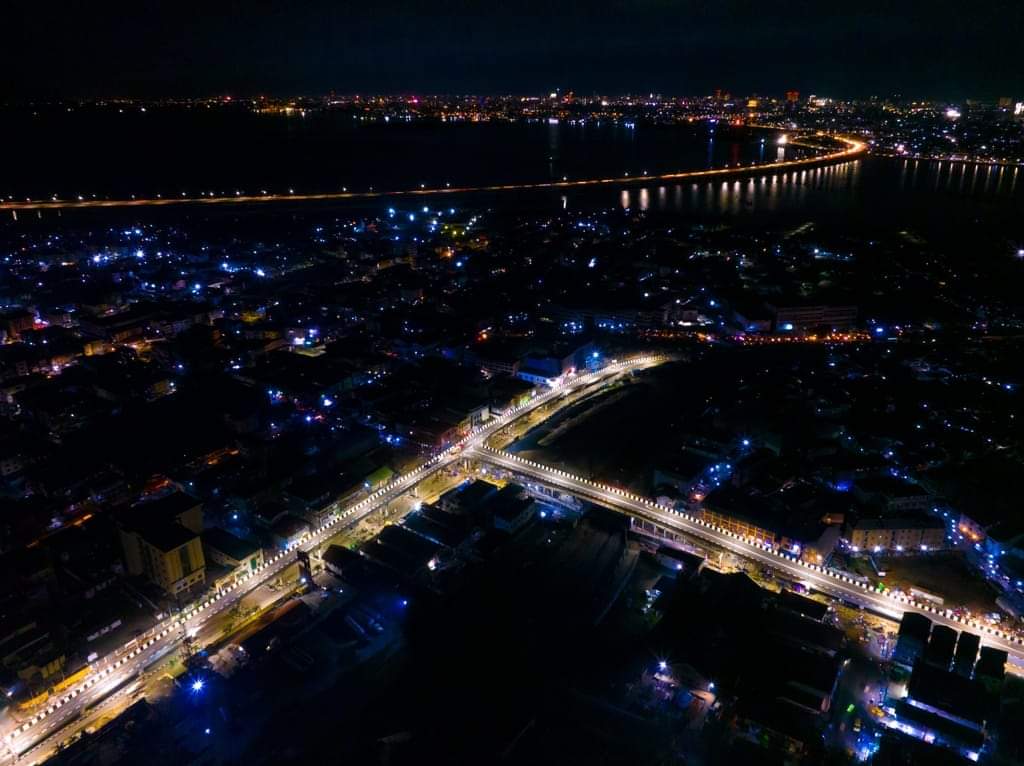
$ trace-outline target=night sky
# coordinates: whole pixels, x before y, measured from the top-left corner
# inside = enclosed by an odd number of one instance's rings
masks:
[[[705,94],[716,88],[742,93],[778,94],[788,89],[838,96],[900,95],[943,98],[1024,96],[1024,3],[1019,0],[901,0],[846,3],[725,0],[534,0],[475,2],[468,0],[371,0],[361,3],[320,0],[159,2],[155,0],[8,2],[0,13],[0,27],[6,27],[0,47],[0,99],[90,95],[318,94],[326,92],[537,93],[560,87],[583,93],[659,92],[676,95]]]

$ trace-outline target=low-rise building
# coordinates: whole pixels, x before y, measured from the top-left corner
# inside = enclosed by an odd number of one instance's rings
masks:
[[[909,517],[883,518],[861,518],[849,529],[849,539],[851,547],[856,551],[871,552],[889,552],[906,553],[935,551],[945,547],[946,537],[945,528],[941,520],[935,517]]]
[[[214,527],[206,530],[201,535],[205,556],[212,562],[221,566],[230,568],[233,576],[240,576],[257,570],[264,562],[263,550],[259,545],[239,537],[223,529]]]
[[[780,305],[771,307],[774,312],[775,326],[776,331],[787,332],[803,332],[817,329],[840,330],[852,328],[856,321],[858,312],[857,307],[852,305]]]
[[[186,493],[176,492],[162,498],[136,505],[121,514],[118,519],[118,529],[128,574],[144,577],[161,588],[167,595],[175,597],[205,582],[205,560],[200,535],[202,528],[202,502]]]
[[[980,646],[980,639],[978,635],[966,632],[960,632],[953,659],[953,672],[965,677],[971,677]]]
[[[270,526],[270,530],[273,543],[276,547],[283,549],[290,548],[297,544],[311,529],[309,523],[301,518],[287,513],[280,517]]]
[[[908,611],[904,613],[898,632],[898,637],[893,656],[894,661],[910,668],[921,655],[926,647],[931,630],[932,624],[931,620],[920,614]]]
[[[345,579],[347,573],[350,567],[357,566],[361,566],[362,558],[359,553],[339,545],[332,545],[323,553],[322,558],[326,570],[339,578]]]
[[[536,511],[536,503],[525,492],[522,486],[514,484],[508,484],[495,495],[488,508],[492,523],[494,529],[514,534],[524,527],[533,517]]]
[[[872,476],[863,478],[855,483],[853,488],[854,494],[861,502],[872,505],[886,512],[895,513],[905,513],[910,511],[931,509],[933,496],[921,485],[889,476]]]
[[[778,547],[809,562],[821,564],[829,557],[839,540],[840,526],[832,523],[828,515],[823,516],[813,510],[787,506],[782,496],[763,495],[742,491],[732,487],[721,487],[709,494],[700,513],[705,522],[757,543]]]

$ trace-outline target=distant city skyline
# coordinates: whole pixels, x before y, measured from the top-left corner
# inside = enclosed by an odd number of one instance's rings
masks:
[[[1020,96],[1024,88],[1016,52],[1024,22],[1021,6],[990,0],[970,4],[913,0],[889,8],[875,2],[850,8],[788,2],[773,4],[595,0],[587,3],[523,2],[507,6],[455,0],[428,6],[397,0],[358,5],[315,1],[293,8],[281,3],[106,3],[102,9],[87,3],[51,13],[26,4],[8,12],[10,39],[0,57],[5,76],[0,99],[94,96],[194,96],[215,93],[284,95],[336,92],[531,93],[562,87],[585,93],[661,92],[669,94],[707,94],[718,88],[737,93],[782,93],[790,89],[848,98],[899,93],[909,97],[954,99]]]

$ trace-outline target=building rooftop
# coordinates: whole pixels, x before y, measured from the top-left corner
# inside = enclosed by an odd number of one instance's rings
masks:
[[[780,608],[803,616],[816,621],[821,621],[829,611],[828,605],[822,603],[798,594],[789,590],[783,590],[778,594],[776,602]]]
[[[204,545],[216,550],[237,561],[241,561],[256,553],[259,549],[258,545],[235,535],[221,528],[215,527],[203,530],[202,541]]]
[[[362,558],[359,553],[341,545],[335,545],[331,544],[323,554],[322,558],[326,565],[343,570],[347,566],[349,566],[357,562],[361,562]]]
[[[188,543],[198,535],[177,522],[157,523],[143,527],[138,533],[150,544],[165,552],[170,552]]]
[[[132,507],[129,512],[129,518],[137,517],[144,518],[147,522],[166,521],[175,520],[182,514],[202,505],[201,500],[189,494],[177,491],[154,500],[145,501]],[[144,513],[144,517],[139,516]]]
[[[948,714],[980,726],[991,716],[988,696],[983,686],[979,683],[965,677],[918,662],[914,667],[908,686],[908,698],[942,711]]]
[[[908,529],[944,529],[943,521],[937,517],[923,514],[919,516],[886,517],[882,518],[874,517],[858,519],[854,526],[855,530],[885,530]]]

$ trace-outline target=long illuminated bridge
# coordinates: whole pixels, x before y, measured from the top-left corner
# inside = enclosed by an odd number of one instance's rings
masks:
[[[513,191],[538,191],[659,182],[701,181],[734,178],[845,162],[866,153],[867,145],[861,141],[837,135],[807,134],[806,139],[822,137],[842,144],[833,150],[798,158],[745,165],[741,164],[705,170],[692,170],[650,175],[608,177],[472,186],[449,186],[398,190],[325,192],[321,193],[272,193],[246,194],[239,191],[235,195],[159,196],[152,198],[108,199],[81,198],[67,199],[52,198],[0,201],[0,211],[31,211],[100,208],[120,208],[189,205],[231,205],[276,202],[322,202],[388,198]],[[819,145],[806,142],[798,136],[787,143],[821,150]]]

